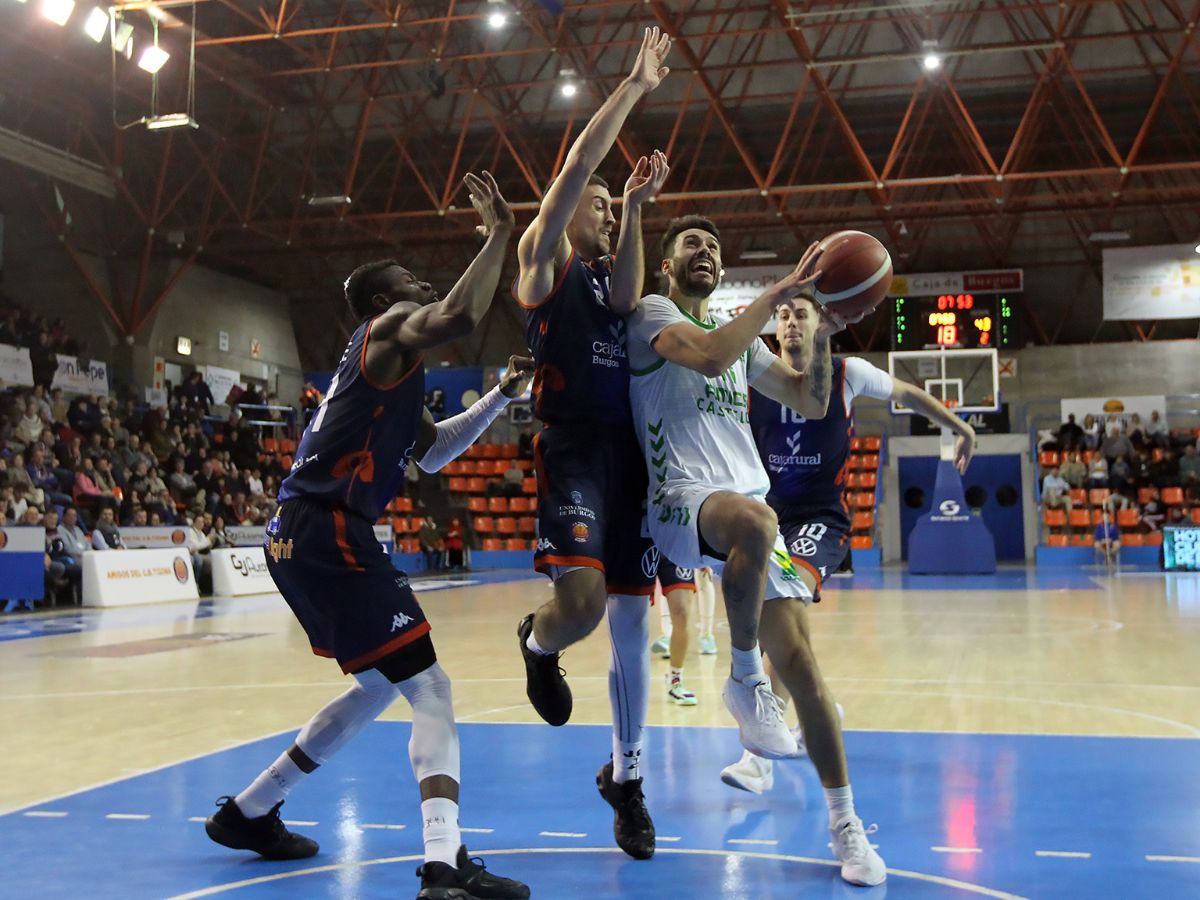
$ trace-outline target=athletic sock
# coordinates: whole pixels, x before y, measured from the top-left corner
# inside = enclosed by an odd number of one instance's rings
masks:
[[[530,634],[526,641],[526,647],[532,652],[538,655],[545,656],[553,655],[554,651],[549,651],[542,648],[535,639],[532,629]]]
[[[621,741],[614,733],[613,740],[613,779],[617,784],[641,778],[640,767],[642,759],[643,741],[629,742]]]
[[[842,787],[824,789],[829,812],[830,828],[835,827],[838,823],[855,814],[852,791],[850,784]]]
[[[423,820],[424,857],[426,862],[441,862],[457,869],[457,854],[462,842],[458,818],[458,804],[447,798],[436,797],[422,801],[421,808]]]
[[[672,683],[678,683],[682,680],[683,667],[677,668],[671,667],[669,676]]]
[[[284,800],[289,792],[308,774],[298,767],[286,750],[247,787],[235,797],[235,804],[246,818],[257,818],[267,814],[276,804]]]
[[[731,673],[734,680],[743,681],[750,676],[760,676],[763,680],[767,680],[763,666],[761,652],[757,642],[754,647],[749,650],[741,650],[735,647],[731,647]]]

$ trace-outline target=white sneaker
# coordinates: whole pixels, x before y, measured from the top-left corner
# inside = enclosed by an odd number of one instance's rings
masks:
[[[725,784],[735,788],[757,794],[761,794],[773,787],[773,762],[758,757],[748,751],[744,751],[742,758],[738,762],[725,767],[721,772],[720,778]]]
[[[842,878],[852,884],[864,886],[878,885],[886,879],[886,865],[882,859],[869,842],[869,836],[877,830],[877,826],[873,825],[868,829],[864,829],[860,818],[852,816],[843,820],[831,829],[832,843],[835,855],[842,864],[841,871]]]
[[[739,682],[731,676],[726,680],[722,693],[725,705],[738,723],[740,741],[744,748],[765,759],[777,759],[793,757],[797,754],[796,742],[784,721],[780,698],[771,691],[769,681],[762,675],[751,675]]]
[[[717,655],[717,647],[714,635],[710,633],[700,636],[699,647],[699,655]]]
[[[659,656],[662,658],[669,658],[670,652],[670,637],[664,635],[651,644],[651,653]]]
[[[799,725],[792,730],[792,736],[796,739],[798,749],[797,756],[807,756],[807,750],[802,729]],[[844,710],[841,704],[835,702],[835,707],[838,714],[839,727],[844,720]]]

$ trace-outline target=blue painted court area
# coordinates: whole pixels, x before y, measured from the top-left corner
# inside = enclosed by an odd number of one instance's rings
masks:
[[[1200,741],[1187,740],[861,732],[846,733],[858,805],[890,867],[887,884],[867,890],[843,884],[829,854],[824,803],[815,773],[806,759],[777,764],[775,790],[760,797],[732,790],[718,782],[719,769],[740,753],[733,729],[651,728],[646,792],[659,835],[659,852],[652,861],[634,862],[613,847],[610,811],[596,793],[592,777],[607,755],[609,731],[601,726],[462,725],[464,787],[463,838],[495,871],[524,879],[540,898],[688,897],[763,898],[963,898],[971,896],[1169,898],[1200,897]],[[287,744],[291,734],[276,736],[0,817],[0,844],[5,851],[3,896],[118,898],[194,896],[371,898],[415,896],[421,848],[416,789],[407,765],[407,723],[376,723],[294,793],[284,808],[285,819],[322,842],[322,853],[301,863],[270,863],[210,844],[200,823],[218,795],[236,792]]]

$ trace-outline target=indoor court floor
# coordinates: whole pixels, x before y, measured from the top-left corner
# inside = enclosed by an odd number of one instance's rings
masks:
[[[718,692],[728,665],[727,636],[717,658],[689,656],[686,679],[701,701],[694,709],[668,705],[657,658],[645,762],[647,799],[660,837],[654,860],[635,862],[614,848],[610,810],[596,794],[593,777],[610,752],[604,628],[563,657],[576,700],[572,724],[557,730],[540,723],[526,701],[515,623],[549,594],[548,581],[523,572],[479,573],[415,580],[444,667],[453,679],[463,747],[462,823],[469,848],[498,872],[523,879],[541,898],[733,898],[1200,897],[1200,575],[1062,570],[1054,575],[1018,567],[979,578],[913,577],[891,569],[835,579],[812,614],[814,637],[827,679],[846,712],[846,741],[857,807],[890,867],[886,884],[868,890],[843,884],[830,854],[821,787],[807,759],[778,763],[774,789],[761,797],[729,789],[717,776],[741,751]],[[320,841],[323,851],[312,860],[273,864],[211,844],[201,825],[219,795],[236,793],[286,746],[296,728],[346,685],[333,663],[310,655],[303,634],[278,596],[5,617],[0,620],[0,842],[5,858],[0,896],[117,898],[221,896],[367,898],[415,895],[421,846],[417,792],[407,761],[407,706],[400,702],[290,796],[284,820]]]

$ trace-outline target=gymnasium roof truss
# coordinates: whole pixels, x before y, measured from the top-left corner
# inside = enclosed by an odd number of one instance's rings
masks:
[[[886,240],[899,271],[1083,263],[1073,295],[1050,315],[1025,305],[1030,338],[1049,345],[1059,338],[1101,256],[1090,233],[1128,229],[1139,243],[1182,242],[1200,238],[1200,0],[933,0],[929,2],[741,0],[577,0],[561,3],[513,0],[509,27],[489,32],[484,0],[261,0],[199,0],[197,15],[197,114],[202,128],[152,133],[114,128],[108,54],[32,25],[25,7],[8,3],[0,12],[0,124],[98,163],[118,181],[116,202],[61,184],[59,204],[47,177],[15,170],[120,333],[139,333],[188,268],[197,261],[277,288],[314,311],[333,309],[341,279],[361,259],[392,254],[438,280],[452,278],[472,251],[474,215],[459,184],[464,171],[490,168],[525,223],[583,122],[630,68],[644,26],[658,24],[677,38],[668,82],[639,106],[602,171],[618,195],[631,161],[659,146],[672,158],[672,179],[645,223],[649,242],[673,215],[702,210],[722,225],[726,267],[746,249],[774,249],[785,263],[812,239],[837,228],[866,228]],[[191,0],[158,0],[164,43],[181,51],[190,36]],[[148,78],[131,66],[116,66],[117,118],[146,103]],[[858,349],[881,349],[888,338],[878,316],[850,335]],[[183,64],[162,73],[160,104],[183,99]],[[485,327],[523,333],[517,308],[499,303]],[[580,94],[568,101],[558,91],[564,68],[574,71]],[[457,358],[472,359],[487,337],[482,334],[459,346]],[[1130,323],[1128,337],[1152,340],[1156,326]],[[310,205],[307,197],[351,196],[352,204]],[[125,14],[144,25],[146,2],[128,2]],[[942,56],[941,69],[926,73],[920,62],[929,51]],[[311,341],[341,341],[315,325]]]

